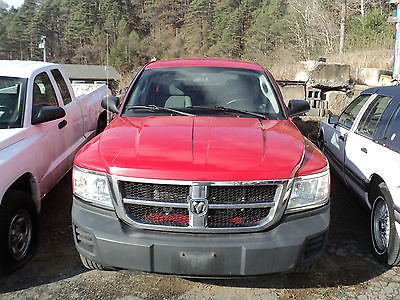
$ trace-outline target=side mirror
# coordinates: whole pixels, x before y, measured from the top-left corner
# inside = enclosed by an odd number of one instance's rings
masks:
[[[309,103],[307,101],[303,100],[290,100],[287,109],[288,107],[288,111],[289,117],[291,117],[305,113],[309,111],[310,109]]]
[[[119,102],[119,98],[115,96],[109,96],[102,99],[101,106],[105,109],[111,112],[118,114],[119,112],[119,107],[118,109]]]
[[[63,118],[66,114],[65,110],[61,107],[53,106],[42,106],[40,107],[39,107],[35,115],[33,117],[32,115],[32,120],[31,122],[33,125],[50,121],[58,119]]]
[[[333,115],[331,116],[329,116],[328,121],[329,124],[337,125],[339,120],[339,116]]]

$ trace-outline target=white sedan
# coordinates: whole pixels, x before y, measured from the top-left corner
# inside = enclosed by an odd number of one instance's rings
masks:
[[[371,234],[374,253],[388,266],[400,265],[400,177],[397,177],[400,170],[400,87],[380,87],[367,90],[349,104],[339,116],[331,116],[321,122],[319,132],[318,143],[330,162],[331,168],[344,180],[346,184],[360,196],[371,211]]]

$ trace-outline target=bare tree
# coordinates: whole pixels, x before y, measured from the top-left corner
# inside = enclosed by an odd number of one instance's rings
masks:
[[[327,5],[326,1],[322,0],[289,0],[289,8],[291,12],[291,17],[288,26],[296,42],[296,45],[302,57],[305,59],[309,57],[315,48],[323,48],[325,53],[329,53],[333,52],[335,47],[337,38],[339,35],[339,23],[336,16],[336,11],[332,9],[333,5]]]

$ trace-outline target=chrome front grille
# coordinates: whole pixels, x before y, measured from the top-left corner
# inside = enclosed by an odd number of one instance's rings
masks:
[[[277,185],[258,185],[256,186],[211,186],[209,189],[209,194],[208,198],[210,203],[219,204],[217,203],[224,204],[249,203],[256,203],[273,202],[275,196]]]
[[[186,203],[189,192],[189,186],[181,185],[154,184],[146,183],[124,181],[120,181],[119,184],[120,191],[123,198],[134,199],[140,199],[148,201],[174,202],[179,203]]]
[[[240,209],[214,209],[209,211],[208,218],[208,227],[213,228],[233,228],[248,227],[257,226],[261,221],[267,217],[270,211],[270,208],[242,208]]]
[[[189,224],[189,213],[188,209],[184,208],[176,208],[168,207],[152,206],[133,204],[125,204],[125,208],[127,213],[130,218],[136,222],[144,224],[164,226],[183,227],[187,227]]]
[[[174,231],[199,232],[228,232],[259,231],[271,225],[281,217],[285,203],[284,195],[290,181],[225,182],[195,182],[139,179],[134,179],[122,177],[113,177],[109,179],[112,182],[116,197],[117,204],[116,208],[118,216],[127,223],[140,228]]]

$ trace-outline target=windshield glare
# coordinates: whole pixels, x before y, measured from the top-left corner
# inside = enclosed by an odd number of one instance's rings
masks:
[[[17,128],[22,127],[22,121],[24,97],[24,94],[26,79],[19,78],[5,77],[0,77],[0,128]]]
[[[280,119],[284,117],[279,103],[269,80],[263,72],[253,70],[215,67],[177,67],[173,68],[148,69],[144,71],[128,97],[122,112],[122,116],[138,116],[138,114],[155,114],[150,111],[130,110],[126,109],[132,106],[154,105],[193,113],[211,115],[221,115],[221,112],[200,110],[196,111],[196,107],[213,107],[217,106],[248,111],[265,115],[270,119]]]

